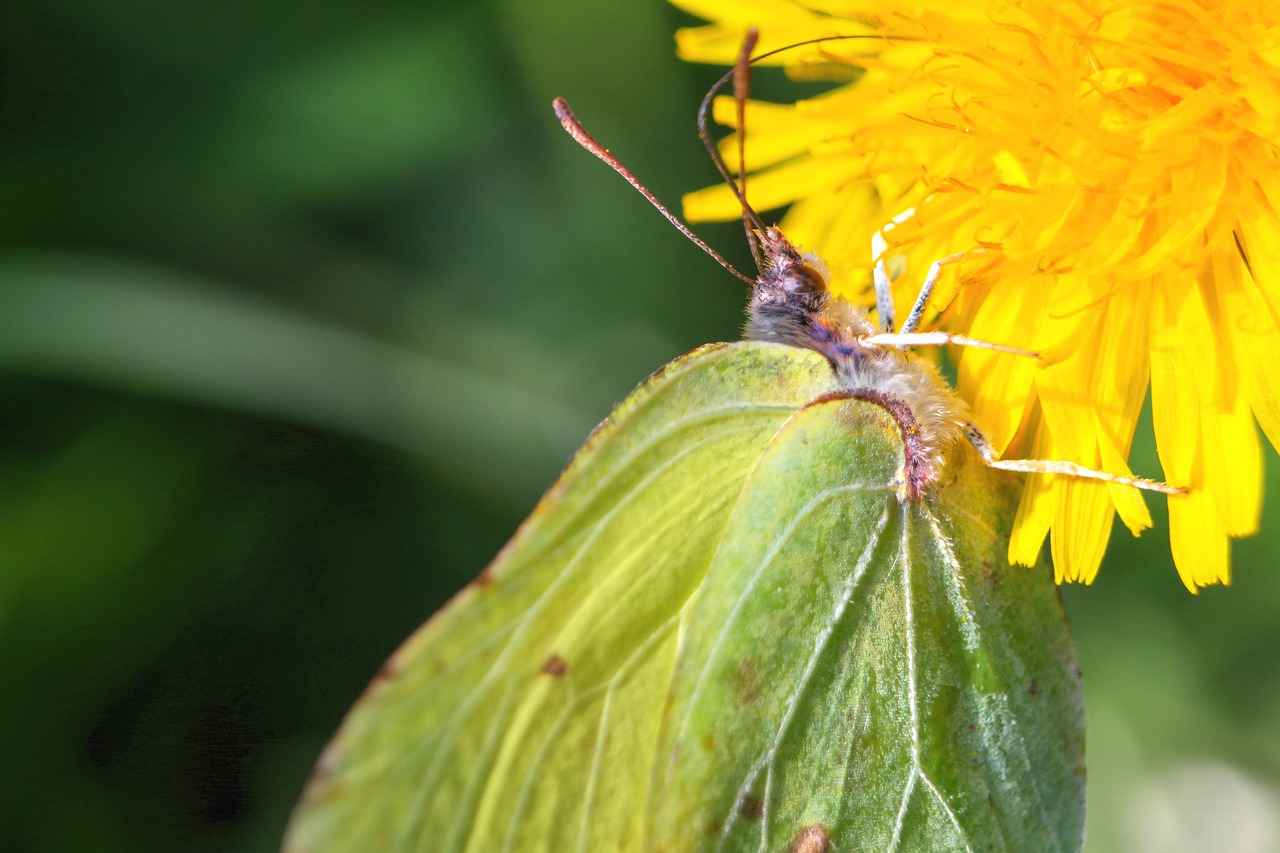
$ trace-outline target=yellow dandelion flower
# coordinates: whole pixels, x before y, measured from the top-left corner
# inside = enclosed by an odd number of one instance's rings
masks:
[[[1259,523],[1263,464],[1255,419],[1275,446],[1280,434],[1280,79],[1280,5],[1232,0],[1167,0],[1158,4],[1088,0],[861,0],[672,0],[676,5],[713,23],[678,33],[679,52],[688,60],[731,63],[746,28],[760,27],[760,52],[834,34],[868,33],[884,38],[821,43],[784,52],[770,60],[799,76],[852,83],[797,104],[748,104],[750,193],[761,209],[791,205],[782,225],[792,239],[824,255],[837,273],[831,286],[865,302],[871,235],[893,217],[914,210],[887,233],[891,253],[907,260],[906,280],[917,280],[932,260],[963,251],[930,303],[936,322],[975,337],[1039,350],[1041,363],[977,349],[959,356],[959,389],[997,449],[1027,456],[1068,459],[1122,474],[1148,386],[1164,478],[1191,491],[1168,502],[1174,564],[1188,589],[1229,580],[1229,538],[1254,533]],[[1058,579],[1090,582],[1097,571],[1115,513],[1136,533],[1151,524],[1145,505],[1132,489],[1058,477],[1033,476],[1026,483],[1009,552],[1012,561],[1030,564],[1049,535]],[[685,198],[690,219],[728,219],[739,213],[725,188],[711,188]],[[717,103],[716,119],[732,125],[732,104]],[[915,294],[898,293],[904,311]]]

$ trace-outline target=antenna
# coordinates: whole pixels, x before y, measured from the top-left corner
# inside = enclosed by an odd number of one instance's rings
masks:
[[[753,232],[767,230],[765,224],[746,200],[744,191],[726,165],[709,133],[707,119],[714,96],[732,79],[735,83],[735,95],[739,110],[739,130],[745,110],[746,90],[749,86],[749,66],[753,60],[744,60],[753,48],[758,37],[758,30],[753,27],[748,32],[735,67],[719,79],[704,97],[700,104],[697,115],[698,134],[718,171],[740,203],[743,213],[744,225],[757,267],[763,271],[759,246]],[[740,170],[744,167],[744,151],[745,141],[739,133],[739,156]]]
[[[690,240],[736,277],[750,285],[754,285],[755,281],[741,273],[693,232],[663,205],[656,198],[617,158],[588,133],[572,112],[563,98],[557,97],[553,102],[553,107],[560,122],[566,131],[583,147],[612,168],[639,192],[670,222]]]
[[[750,72],[751,54],[758,42],[759,30],[755,27],[751,27],[744,38],[734,69],[734,96],[737,125],[738,181],[741,191],[740,197],[744,205],[743,223],[751,253],[758,270],[763,271],[764,267],[758,233],[763,232],[763,224],[746,203],[747,189],[747,176],[745,164],[745,150],[746,130],[745,104],[750,92]]]
[[[761,250],[756,232],[765,232],[768,228],[745,199],[745,143],[742,131],[745,121],[745,103],[750,87],[750,66],[763,59],[795,48],[828,41],[856,39],[888,39],[880,34],[839,35],[809,39],[769,51],[753,58],[749,55],[758,41],[758,29],[752,27],[747,33],[734,68],[719,79],[703,99],[699,107],[697,119],[698,132],[715,166],[741,204],[746,233],[757,267],[763,272]],[[756,281],[740,272],[673,214],[615,157],[588,132],[574,115],[564,99],[558,97],[553,100],[553,108],[562,126],[581,146],[611,167],[659,211],[672,225],[734,276],[754,287]],[[733,79],[739,126],[738,150],[739,170],[736,178],[729,170],[707,130],[707,119],[712,99]],[[898,41],[920,41],[915,38],[903,37]]]
[[[888,40],[887,36],[879,34],[856,34],[821,37],[797,42],[750,58],[750,54],[758,40],[759,30],[752,26],[747,32],[735,66],[715,83],[701,101],[697,115],[698,134],[718,171],[740,203],[743,211],[744,224],[756,263],[759,267],[762,262],[755,231],[766,231],[766,225],[747,201],[745,191],[746,182],[744,148],[745,102],[748,94],[750,66],[764,59],[795,48],[835,40],[870,39]],[[731,80],[733,81],[738,127],[738,151],[739,169],[737,178],[730,172],[708,130],[708,118],[713,100]],[[895,41],[920,41],[916,38],[898,37]]]

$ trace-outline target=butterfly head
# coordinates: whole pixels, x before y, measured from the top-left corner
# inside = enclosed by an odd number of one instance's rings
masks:
[[[824,261],[812,253],[801,253],[782,233],[777,227],[769,227],[759,234],[762,249],[763,261],[761,274],[755,285],[756,299],[762,301],[797,301],[805,303],[815,310],[825,302],[828,294],[827,283],[829,272]]]

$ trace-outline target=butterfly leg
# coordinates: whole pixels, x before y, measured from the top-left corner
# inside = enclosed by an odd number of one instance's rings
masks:
[[[961,260],[965,253],[956,253],[935,261],[931,264],[912,308],[899,331],[905,334],[913,333],[918,327],[943,265]]]
[[[873,264],[873,280],[877,311],[880,322],[880,327],[883,332],[892,332],[895,325],[895,312],[891,289],[891,282],[885,259],[889,249],[885,236],[888,231],[915,215],[915,208],[910,208],[896,216],[872,235],[871,247]]]
[[[888,252],[888,246],[885,233],[913,217],[916,212],[914,208],[909,208],[896,216],[872,236],[873,280],[881,331],[889,333],[894,331],[895,313],[891,291],[891,283],[885,259]],[[961,260],[966,254],[956,253],[934,261],[930,266],[911,310],[898,332],[905,334],[912,333],[917,329],[943,266]]]
[[[1039,359],[1039,354],[1033,351],[939,331],[925,332],[879,333],[865,336],[859,339],[864,344],[875,346],[936,346],[949,345],[985,349]]]
[[[995,469],[1026,473],[1055,474],[1097,480],[1172,495],[1186,494],[1187,490],[1149,479],[1108,473],[1086,468],[1070,461],[1025,459],[1001,460],[987,439],[974,424],[965,424],[965,434],[987,466]]]

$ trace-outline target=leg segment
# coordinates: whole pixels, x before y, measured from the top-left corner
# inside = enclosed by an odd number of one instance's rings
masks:
[[[895,313],[890,280],[885,260],[888,249],[885,233],[915,215],[915,208],[910,208],[896,216],[872,235],[873,279],[877,310],[881,331],[892,332],[895,325]]]
[[[1187,490],[1149,479],[1113,474],[1086,468],[1075,463],[1066,461],[1021,459],[1017,460],[1000,460],[994,449],[974,424],[970,423],[965,426],[966,436],[978,452],[986,465],[995,469],[1027,473],[1054,474],[1097,480],[1172,495],[1186,494]]]
[[[1039,358],[1039,353],[1014,347],[934,330],[933,332],[883,333],[868,335],[859,339],[865,344],[883,346],[937,346],[950,345],[986,349],[1034,358]]]
[[[933,262],[930,266],[914,304],[908,316],[899,331],[905,334],[914,332],[918,327],[924,311],[941,271],[943,265],[958,261],[963,257],[963,253],[955,253]]]

